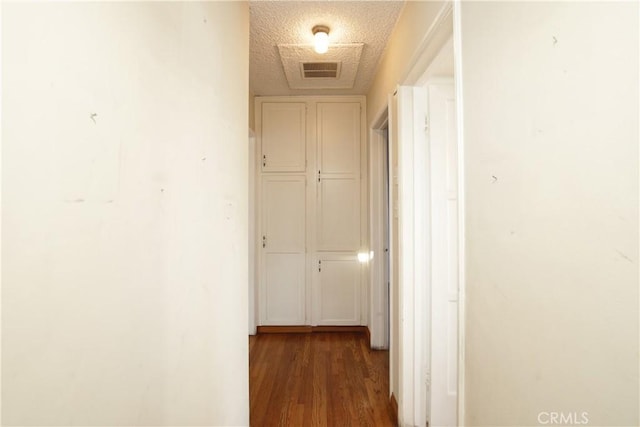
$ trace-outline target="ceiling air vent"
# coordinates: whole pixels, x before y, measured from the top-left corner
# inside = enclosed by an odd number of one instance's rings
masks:
[[[302,74],[304,79],[324,78],[338,78],[340,73],[340,62],[301,62],[302,70]]]

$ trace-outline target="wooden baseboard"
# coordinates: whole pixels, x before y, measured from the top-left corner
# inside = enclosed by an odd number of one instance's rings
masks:
[[[351,332],[366,333],[366,326],[315,326],[311,327],[313,332]]]
[[[302,333],[325,332],[353,332],[364,333],[370,341],[370,332],[366,326],[314,326],[303,325],[299,326],[257,326],[257,334],[276,333]]]
[[[393,393],[391,393],[390,400],[390,405],[392,413],[392,417],[398,424],[398,404],[395,397]]]
[[[257,326],[257,334],[276,333],[308,333],[312,332],[311,326]]]

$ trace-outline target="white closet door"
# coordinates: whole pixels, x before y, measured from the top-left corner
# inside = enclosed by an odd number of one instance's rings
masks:
[[[261,325],[303,325],[305,320],[306,253],[306,237],[306,185],[305,176],[279,175],[270,175],[262,177],[262,263],[261,286]]]
[[[360,276],[361,264],[357,261],[357,256],[351,255],[321,253],[317,262],[317,283],[315,299],[317,303],[315,309],[315,315],[318,325],[360,325]]]
[[[317,251],[346,251],[353,252],[358,251],[360,244],[360,103],[318,103],[317,110],[318,164],[317,239]]]
[[[263,172],[304,172],[306,167],[306,110],[305,103],[263,103],[261,112],[262,168]]]
[[[361,244],[360,146],[361,142],[361,103],[345,102],[319,102],[317,106],[317,168],[316,235],[316,255],[317,265],[313,291],[314,300],[313,315],[313,323],[320,325],[360,325],[361,289],[361,266],[356,257]]]

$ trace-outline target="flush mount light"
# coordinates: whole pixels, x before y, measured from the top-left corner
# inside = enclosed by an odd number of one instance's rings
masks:
[[[316,25],[318,26],[313,27],[312,32],[314,36],[314,49],[316,53],[323,54],[328,51],[329,40],[328,36],[329,32],[329,27],[321,25]]]

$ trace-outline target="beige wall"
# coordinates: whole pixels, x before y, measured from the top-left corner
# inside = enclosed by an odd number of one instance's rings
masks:
[[[3,3],[2,8],[2,201],[2,425],[248,425],[247,272],[247,238],[248,6],[241,2],[177,3]]]
[[[249,127],[251,130],[255,130],[255,95],[253,91],[249,91],[249,98],[248,102],[249,114]]]
[[[638,425],[638,256],[638,169],[639,65],[638,3],[504,2],[462,2],[462,56],[465,147],[467,252],[466,387],[466,425],[536,425],[550,422],[549,412],[560,412],[574,424],[588,420],[589,425]]]
[[[395,91],[397,85],[403,83],[409,72],[410,68],[427,33],[438,13],[446,2],[442,1],[407,1],[399,17],[393,33],[385,50],[372,85],[367,97],[367,119],[370,123],[378,118],[379,114],[386,108],[388,96]],[[434,41],[427,49],[435,56],[446,39]]]

